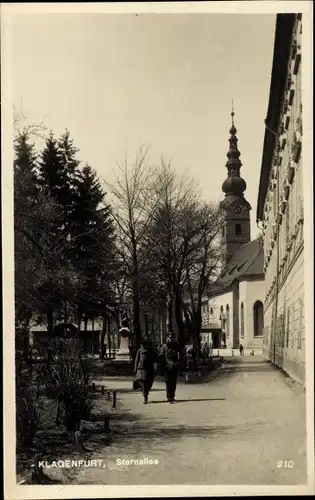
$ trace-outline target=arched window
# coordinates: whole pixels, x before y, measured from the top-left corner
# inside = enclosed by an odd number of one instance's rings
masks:
[[[244,338],[244,305],[242,301],[240,311],[240,334],[241,338]]]
[[[254,336],[261,336],[263,331],[264,323],[264,315],[263,306],[262,302],[258,300],[254,304],[253,308],[254,316]]]
[[[223,330],[225,330],[225,319],[223,307],[222,305],[220,308],[220,316],[221,328]]]
[[[230,318],[229,305],[226,305],[226,329],[225,327],[226,331],[226,337],[229,338],[230,334]]]

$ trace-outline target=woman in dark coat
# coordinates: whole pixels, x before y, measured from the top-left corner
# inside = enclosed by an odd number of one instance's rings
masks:
[[[135,360],[134,370],[136,374],[136,379],[139,381],[144,399],[144,404],[148,403],[148,396],[153,384],[157,367],[157,357],[156,353],[148,339],[144,339],[141,344],[140,348],[137,352]]]

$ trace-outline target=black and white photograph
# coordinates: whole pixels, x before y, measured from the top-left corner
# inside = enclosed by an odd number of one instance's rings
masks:
[[[205,496],[301,495],[314,493],[313,364],[314,351],[313,296],[312,29],[312,2],[291,2],[216,2],[1,4],[2,165],[4,406],[4,462],[6,499]]]

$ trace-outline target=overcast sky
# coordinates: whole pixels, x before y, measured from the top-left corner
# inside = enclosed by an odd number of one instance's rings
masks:
[[[173,158],[173,164],[179,172],[188,168],[202,188],[203,197],[210,200],[218,200],[223,196],[221,185],[226,176],[226,157],[231,119],[231,103],[234,98],[235,121],[243,166],[241,172],[247,183],[246,197],[252,206],[252,236],[256,237],[256,204],[271,73],[275,24],[275,15],[165,14],[146,15],[88,14],[49,15],[18,15],[13,22],[13,83],[14,103],[18,108],[23,101],[23,110],[29,121],[39,122],[46,114],[46,125],[59,135],[68,127],[80,151],[79,158],[90,163],[102,178],[111,182],[116,161],[123,158],[127,146],[129,154],[134,154],[141,144],[151,145],[150,157],[154,163],[162,155]]]

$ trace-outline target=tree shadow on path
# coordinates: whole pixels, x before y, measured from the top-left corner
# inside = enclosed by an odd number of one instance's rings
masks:
[[[177,441],[188,438],[196,438],[200,439],[207,438],[213,438],[222,439],[223,435],[225,439],[230,438],[236,439],[249,440],[260,432],[261,426],[265,424],[261,421],[257,422],[229,425],[185,425],[183,424],[175,425],[166,419],[157,421],[152,419],[139,419],[135,418],[132,422],[129,420],[129,426],[126,420],[117,422],[115,426],[115,447],[122,448],[126,447],[132,449],[135,443],[145,449],[149,448],[154,449],[155,446],[169,444],[170,439]]]

